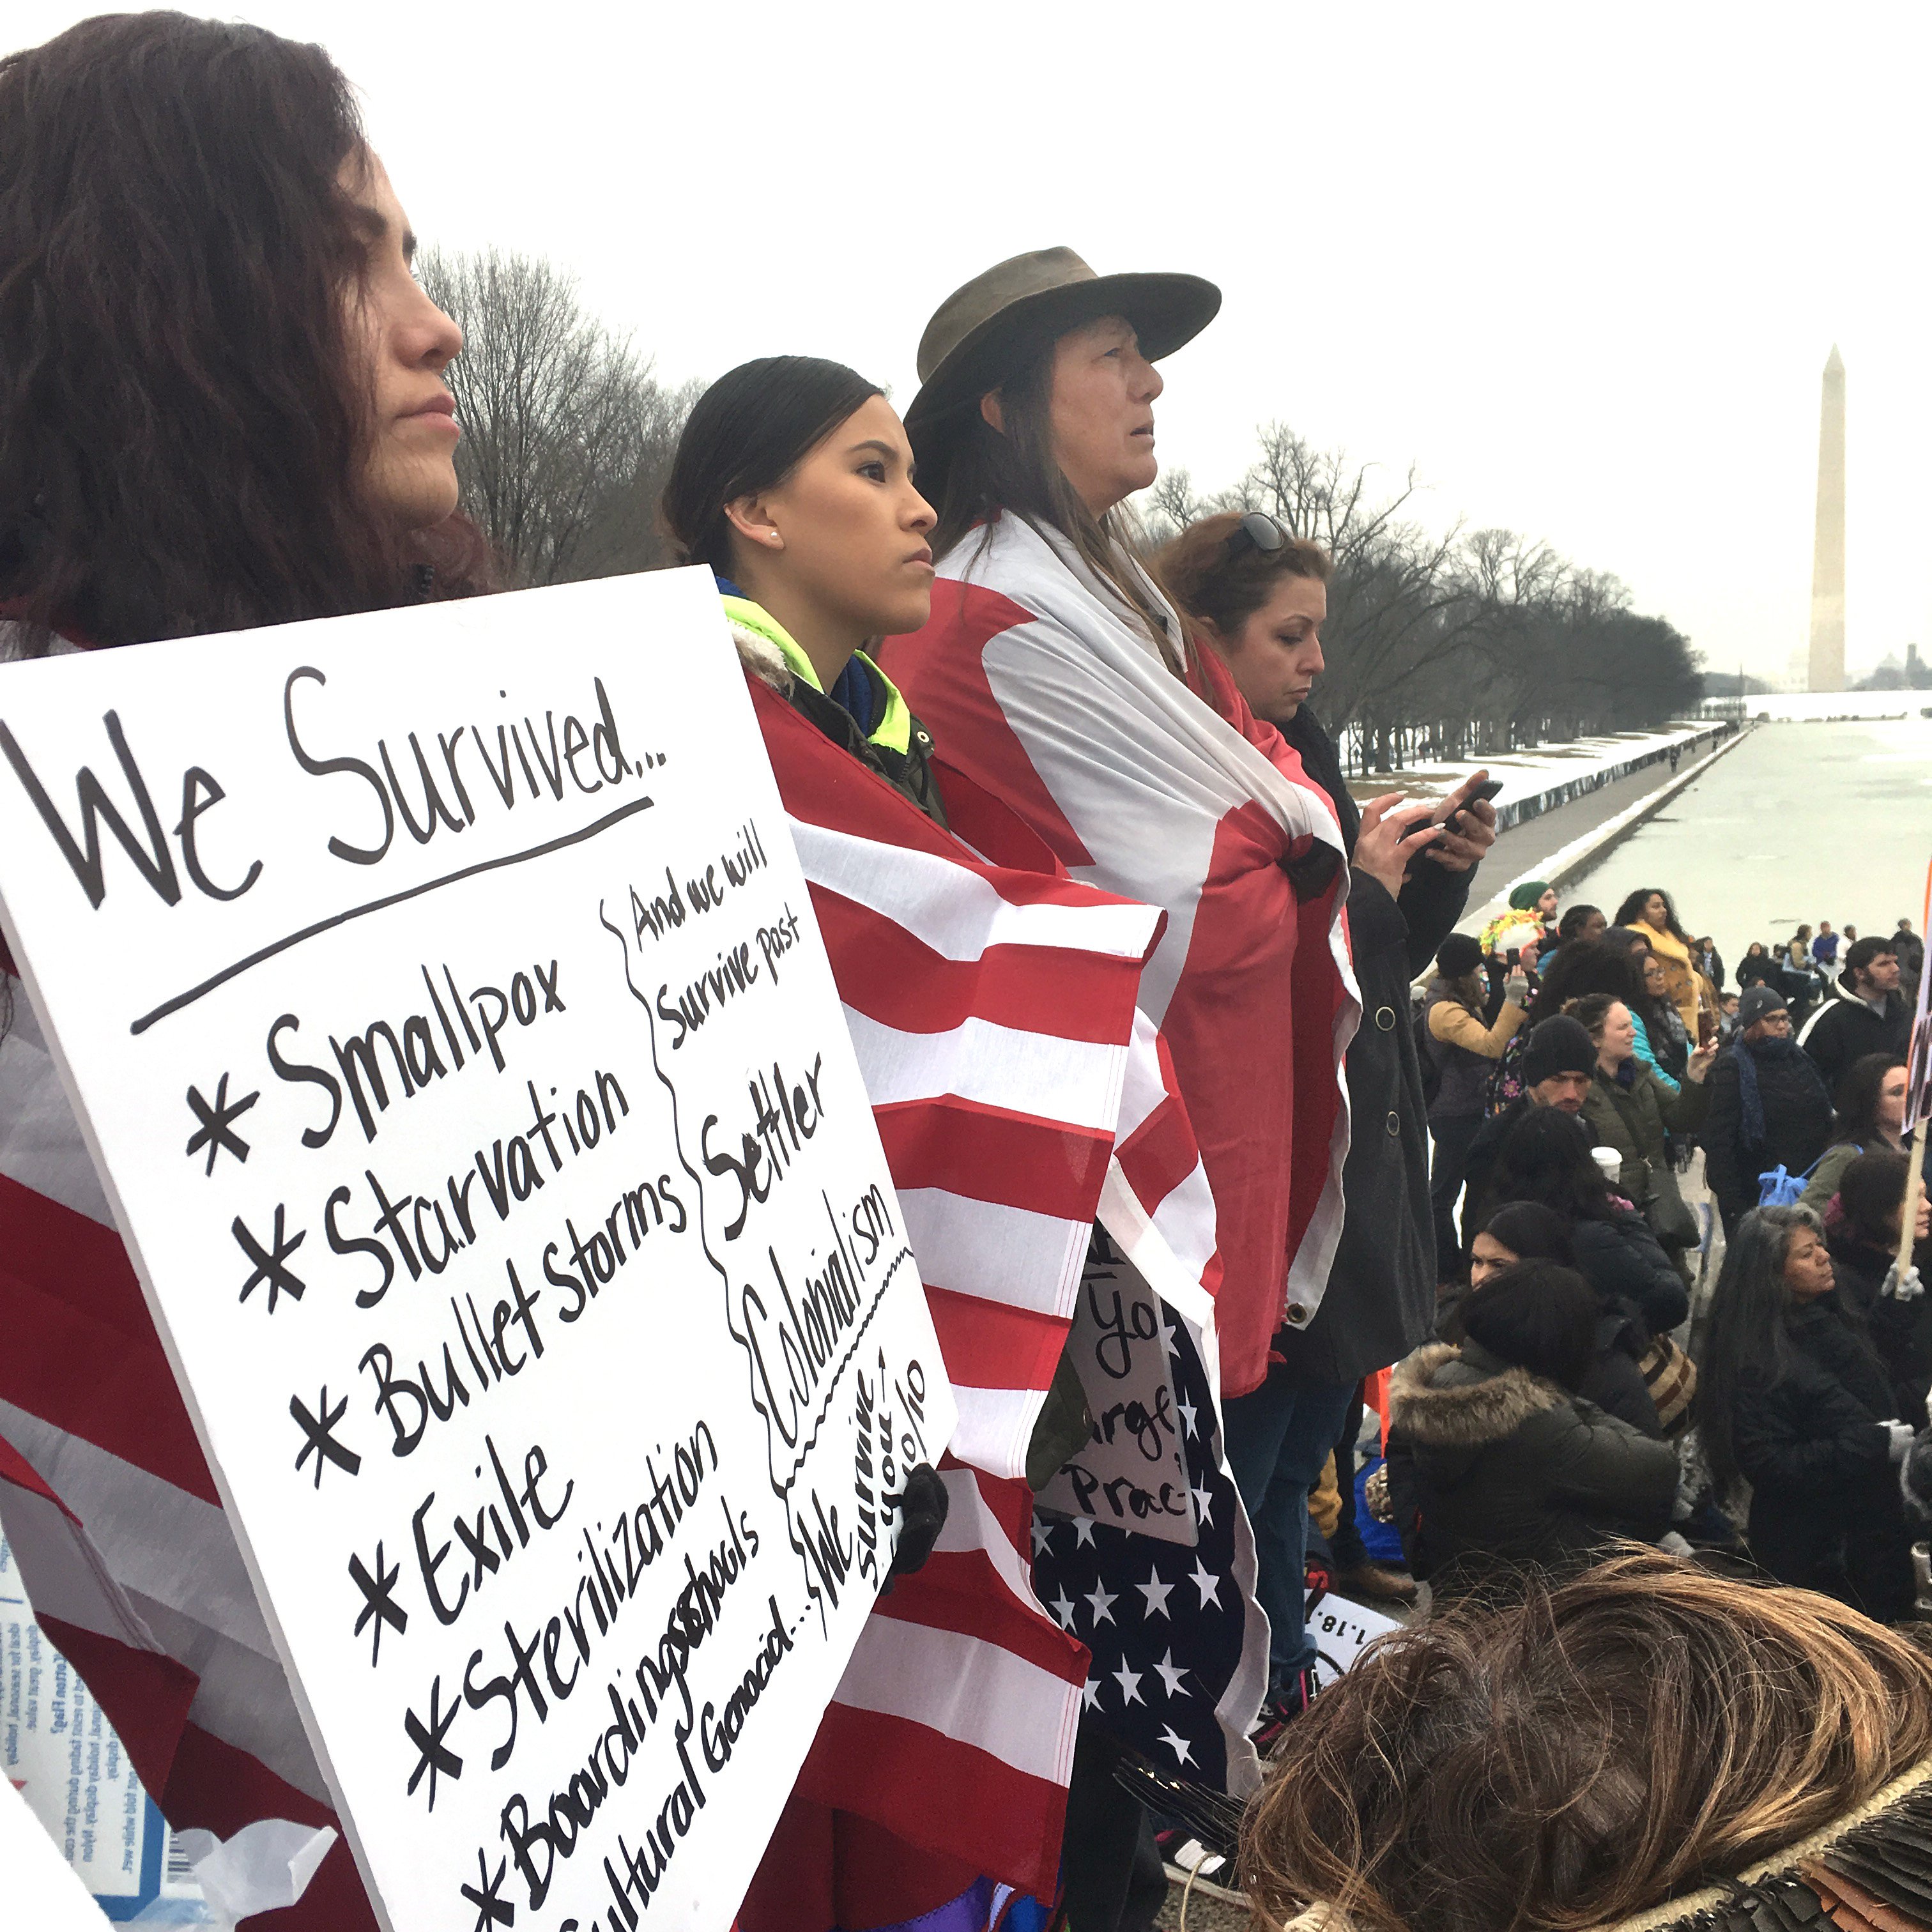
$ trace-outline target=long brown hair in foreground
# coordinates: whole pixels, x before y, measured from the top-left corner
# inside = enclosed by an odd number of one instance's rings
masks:
[[[98,16],[0,62],[0,599],[28,626],[28,648],[44,650],[50,625],[100,644],[124,644],[379,608],[419,595],[418,563],[439,566],[438,595],[458,592],[486,568],[481,542],[460,518],[415,539],[380,529],[359,500],[370,399],[350,347],[350,316],[368,245],[358,208],[338,178],[364,143],[349,85],[323,51],[254,28],[155,12]]]
[[[1298,1719],[1244,1828],[1242,1867],[1256,1904],[1280,1923],[1316,1900],[1340,1906],[1358,1932],[1575,1932],[1610,1924],[1802,1838],[1870,1796],[1932,1749],[1932,1658],[1910,1640],[1818,1594],[1736,1582],[1635,1546],[1558,1589],[1538,1587],[1510,1607],[1461,1606],[1384,1640]]]

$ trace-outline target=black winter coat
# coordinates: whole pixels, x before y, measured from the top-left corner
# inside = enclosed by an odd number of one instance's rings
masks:
[[[1432,1343],[1401,1364],[1391,1379],[1388,1462],[1393,1513],[1412,1573],[1442,1594],[1456,1594],[1525,1565],[1562,1574],[1584,1567],[1614,1538],[1655,1540],[1667,1528],[1678,1481],[1676,1450],[1603,1412],[1587,1400],[1466,1342],[1461,1349]]]
[[[1882,1297],[1882,1286],[1895,1256],[1892,1251],[1869,1247],[1841,1227],[1827,1236],[1840,1303],[1860,1322],[1890,1381],[1894,1407],[1888,1413],[1918,1426],[1924,1416],[1927,1392],[1932,1386],[1932,1293],[1906,1303]],[[1921,1243],[1914,1251],[1922,1276],[1932,1275],[1932,1243]]]
[[[1642,1216],[1629,1209],[1618,1208],[1612,1222],[1579,1221],[1571,1224],[1571,1240],[1578,1268],[1604,1300],[1627,1303],[1637,1312],[1652,1336],[1675,1329],[1688,1317],[1689,1298],[1682,1280]]]
[[[1595,1353],[1578,1391],[1586,1400],[1649,1437],[1660,1438],[1664,1433],[1653,1399],[1638,1364],[1652,1338],[1647,1325],[1630,1303],[1612,1298],[1603,1300],[1594,1333]],[[1462,1306],[1473,1289],[1465,1287],[1453,1290],[1442,1298],[1436,1332],[1437,1340],[1459,1346],[1467,1342],[1461,1318]]]
[[[1812,1061],[1792,1041],[1770,1039],[1749,1043],[1740,1041],[1718,1056],[1708,1077],[1711,1098],[1703,1136],[1708,1183],[1723,1208],[1732,1217],[1759,1202],[1759,1175],[1782,1163],[1793,1176],[1810,1167],[1828,1144],[1832,1117],[1831,1099]],[[1745,1146],[1737,1055],[1750,1053],[1756,1067],[1765,1124],[1765,1141],[1756,1148]]]
[[[1895,989],[1887,994],[1881,1014],[1851,992],[1845,976],[1841,975],[1828,996],[1803,1028],[1799,1042],[1815,1064],[1828,1093],[1834,1095],[1846,1073],[1857,1058],[1879,1052],[1906,1058],[1912,1015],[1902,992]]]
[[[1734,1396],[1731,1430],[1738,1472],[1754,1486],[1748,1532],[1754,1556],[1780,1582],[1826,1591],[1885,1619],[1908,1615],[1912,1597],[1909,1548],[1886,1432],[1878,1426],[1894,1409],[1892,1384],[1855,1315],[1832,1293],[1789,1311],[1785,1319],[1792,1359],[1777,1382],[1746,1382]]]
[[[1284,1330],[1274,1339],[1290,1377],[1306,1383],[1347,1384],[1401,1359],[1430,1335],[1435,1315],[1436,1268],[1429,1192],[1426,1109],[1410,1012],[1409,985],[1427,964],[1462,914],[1474,872],[1454,874],[1418,856],[1397,898],[1360,870],[1352,871],[1348,907],[1354,968],[1362,997],[1362,1022],[1344,1061],[1354,1130],[1343,1174],[1346,1215],[1326,1295],[1306,1330]],[[1346,848],[1352,853],[1360,827],[1360,811],[1347,791],[1332,740],[1306,704],[1284,729],[1284,736],[1334,803]]]

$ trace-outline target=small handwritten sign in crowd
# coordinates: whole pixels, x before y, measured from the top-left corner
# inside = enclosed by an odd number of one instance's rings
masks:
[[[727,1927],[891,1558],[904,1472],[943,1450],[953,1418],[918,1275],[744,687],[708,574],[688,572],[13,666],[0,700],[0,874],[8,935],[52,1037],[370,1892],[391,1926],[415,1932],[655,1922]]]

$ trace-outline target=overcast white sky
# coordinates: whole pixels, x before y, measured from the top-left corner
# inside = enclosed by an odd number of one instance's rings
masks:
[[[801,350],[848,361],[910,400],[916,343],[929,312],[956,284],[1009,254],[1065,242],[1101,269],[1184,268],[1223,286],[1222,316],[1169,362],[1157,421],[1161,457],[1213,488],[1245,466],[1256,424],[1273,418],[1398,472],[1413,458],[1430,486],[1426,515],[1520,529],[1628,581],[1640,608],[1669,616],[1717,667],[1779,674],[1807,636],[1820,372],[1835,340],[1849,380],[1849,657],[1855,671],[1915,639],[1932,655],[1932,596],[1922,542],[1932,508],[1932,376],[1927,366],[1926,9],[1903,5],[1092,5],[1054,0],[599,8],[566,0],[429,8],[358,0],[253,0],[243,16],[327,46],[362,91],[374,139],[425,241],[540,252],[574,269],[594,309],[654,352],[665,376],[714,375],[753,355]],[[12,0],[0,41],[30,45],[92,9]]]

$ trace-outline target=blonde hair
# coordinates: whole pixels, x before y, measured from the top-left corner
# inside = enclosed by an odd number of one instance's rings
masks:
[[[1532,1580],[1510,1607],[1472,1604],[1383,1640],[1295,1722],[1244,1826],[1241,1865],[1258,1911],[1279,1926],[1314,1900],[1335,1907],[1360,1932],[1573,1932],[1607,1925],[1790,1845],[1867,1799],[1932,1749],[1932,1657],[1911,1640],[1823,1596],[1732,1580],[1635,1545],[1554,1591]]]

